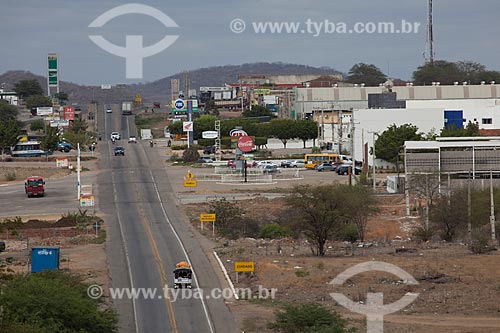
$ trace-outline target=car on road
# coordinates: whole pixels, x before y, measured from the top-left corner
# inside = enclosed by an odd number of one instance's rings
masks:
[[[291,163],[294,161],[291,160],[284,160],[286,161],[282,161],[280,164],[281,167],[284,168],[289,168],[291,167]]]
[[[348,175],[349,173],[349,168],[353,166],[350,164],[343,164],[339,166],[338,165],[336,172],[340,175]],[[362,169],[359,167],[355,167],[354,170],[355,175],[357,175],[361,174]]]
[[[280,170],[279,170],[277,165],[275,164],[267,164],[262,167],[264,175],[265,174],[273,174],[280,173]]]
[[[137,143],[137,138],[134,136],[130,136],[128,140],[128,143]]]
[[[114,139],[116,140],[120,140],[121,138],[120,133],[118,132],[112,132],[110,136],[111,141],[112,140]]]
[[[111,107],[107,107],[106,109],[106,113],[112,113],[112,108]]]
[[[115,156],[119,156],[119,155],[123,156],[125,155],[125,151],[124,147],[120,146],[116,146],[114,150],[114,154]]]
[[[57,148],[58,151],[63,152],[67,152],[71,151],[72,148],[73,150],[73,146],[69,143],[65,142],[59,142]]]
[[[199,158],[198,163],[213,163],[213,161],[211,157],[209,156],[203,156]]]
[[[304,160],[296,160],[291,162],[290,167],[295,168],[304,168],[305,166],[305,164]]]
[[[316,166],[316,170],[319,172],[326,171],[334,171],[336,170],[336,166],[333,164],[329,162],[325,162]]]

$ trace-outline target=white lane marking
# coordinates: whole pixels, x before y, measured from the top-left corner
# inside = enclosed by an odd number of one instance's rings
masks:
[[[167,222],[175,236],[188,262],[192,269],[192,274],[195,281],[197,287],[199,287],[199,283],[193,266],[189,258],[189,256],[180,238],[174,228],[170,220],[167,215],[158,189],[153,175],[151,169],[149,169],[150,174],[160,205],[163,214]],[[209,316],[207,308],[203,297],[201,297],[200,300],[202,304],[203,308],[211,333],[214,333],[214,328]]]
[[[234,286],[230,278],[226,269],[217,253],[214,250],[213,253],[216,259],[219,264],[222,271],[229,285],[233,292],[234,297],[237,301],[239,299],[239,295],[237,294]]]

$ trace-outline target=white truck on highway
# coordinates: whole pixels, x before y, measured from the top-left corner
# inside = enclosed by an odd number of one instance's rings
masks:
[[[122,115],[131,115],[132,113],[132,102],[123,102],[122,105]]]
[[[144,140],[149,140],[153,139],[153,135],[152,134],[151,129],[141,129],[141,139]]]

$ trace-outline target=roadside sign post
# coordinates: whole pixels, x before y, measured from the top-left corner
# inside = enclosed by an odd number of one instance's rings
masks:
[[[248,261],[244,262],[234,262],[234,268],[236,275],[236,283],[238,283],[238,277],[240,272],[249,272],[253,274],[253,273],[255,270],[255,263],[252,261]]]
[[[196,187],[197,185],[197,180],[195,179],[195,175],[189,169],[184,178],[184,187]]]
[[[213,227],[213,235],[215,235],[215,230],[216,214],[212,213],[210,214],[200,214],[200,218],[201,230],[204,230],[203,223],[210,222],[212,223]]]

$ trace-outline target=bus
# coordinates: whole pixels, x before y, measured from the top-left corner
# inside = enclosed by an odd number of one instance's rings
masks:
[[[11,148],[11,156],[14,157],[35,157],[39,156],[46,155],[49,153],[41,149],[39,141],[19,141],[15,146]]]
[[[316,166],[322,163],[327,162],[335,163],[339,163],[343,162],[340,159],[339,154],[327,153],[320,153],[318,154],[305,154],[304,158],[305,168],[308,169],[315,169]]]

